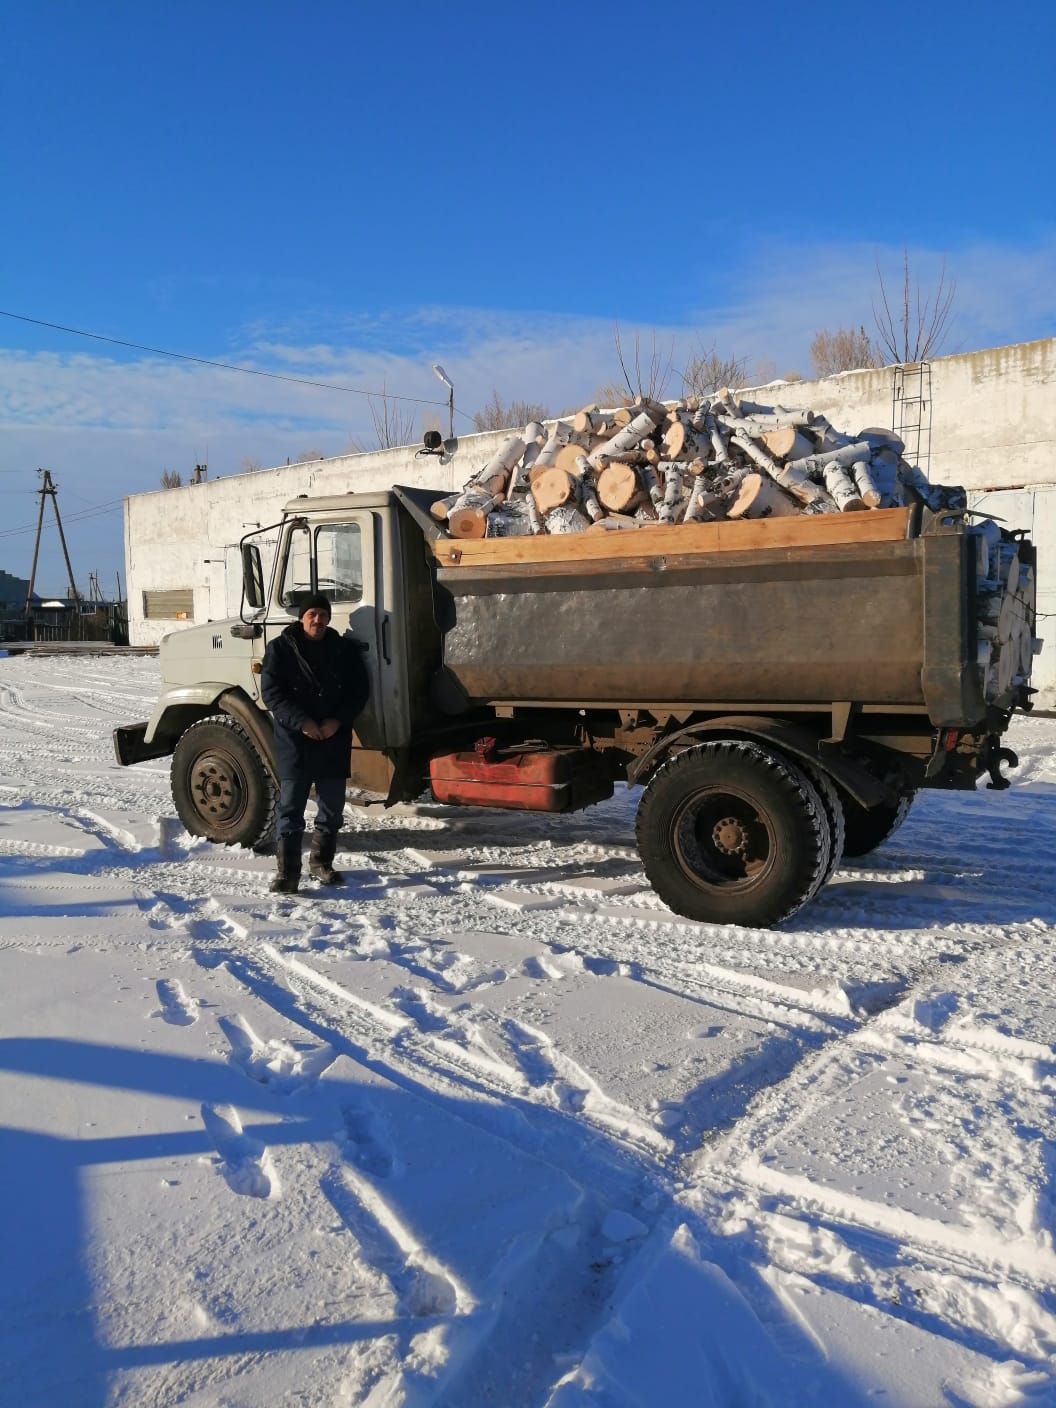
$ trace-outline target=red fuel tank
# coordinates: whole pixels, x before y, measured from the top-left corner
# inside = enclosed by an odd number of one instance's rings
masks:
[[[430,781],[437,802],[454,805],[468,805],[549,812],[575,811],[613,796],[613,781],[596,756],[587,749],[524,745],[498,750],[494,738],[481,739],[473,750],[437,755],[430,760]]]

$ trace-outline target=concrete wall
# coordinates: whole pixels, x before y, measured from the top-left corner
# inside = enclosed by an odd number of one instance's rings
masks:
[[[1056,338],[937,359],[931,363],[930,462],[922,465],[932,482],[956,484],[975,490],[1056,484]],[[853,433],[869,425],[892,426],[894,369],[890,368],[845,373],[814,382],[780,383],[744,393],[764,403],[779,403],[825,413],[836,428]]]
[[[458,488],[485,463],[509,431],[461,437],[452,456],[421,456],[411,447],[309,462],[133,496],[125,499],[125,538],[130,640],[135,645],[155,644],[172,629],[238,614],[241,579],[236,546],[245,532],[277,521],[287,500],[297,496],[377,489],[396,483],[432,487],[446,493]],[[962,484],[971,491],[970,502],[1032,531],[1039,550],[1039,635],[1047,635],[1047,617],[1056,615],[1056,561],[1056,338],[936,359],[931,365],[930,459],[922,463],[933,482]],[[743,392],[748,399],[823,412],[838,429],[854,433],[867,426],[892,426],[894,372],[893,368],[846,373],[815,382],[777,383]],[[195,620],[144,619],[144,593],[193,587]],[[1034,682],[1043,692],[1039,707],[1056,708],[1056,630],[1035,666]]]

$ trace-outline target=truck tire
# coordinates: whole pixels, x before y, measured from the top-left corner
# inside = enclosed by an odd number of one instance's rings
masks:
[[[902,794],[896,803],[882,803],[867,809],[846,794],[841,794],[845,821],[844,855],[855,858],[867,855],[879,846],[900,827],[909,811],[915,794],[912,790]]]
[[[275,781],[245,730],[231,715],[219,714],[198,720],[183,733],[175,747],[171,771],[172,794],[179,818],[190,833],[223,844],[251,847],[269,836],[274,826],[277,797]]]
[[[807,763],[800,763],[817,791],[829,824],[831,841],[829,862],[818,884],[816,892],[821,890],[830,880],[845,852],[846,823],[845,812],[840,795],[831,779],[820,767]]]
[[[647,785],[637,813],[637,844],[648,879],[659,897],[677,913],[702,922],[768,927],[789,917],[813,895],[828,872],[831,850],[830,826],[820,794],[802,770],[786,758],[750,741],[731,740],[694,745],[664,762]]]

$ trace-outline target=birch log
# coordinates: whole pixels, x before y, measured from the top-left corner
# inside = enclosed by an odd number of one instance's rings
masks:
[[[729,461],[728,441],[723,435],[719,427],[717,419],[710,411],[706,414],[704,424],[712,446],[714,464],[723,465]]]
[[[497,494],[505,489],[512,470],[520,460],[526,448],[525,442],[519,434],[511,434],[503,443],[499,449],[478,473],[471,482],[486,493]]]
[[[727,516],[727,503],[719,494],[707,489],[702,479],[698,477],[689,495],[681,522],[686,523],[702,521],[713,521]]]
[[[762,436],[763,442],[768,451],[778,459],[784,461],[800,459],[810,455],[814,447],[811,441],[793,425],[765,431]]]
[[[787,467],[794,472],[802,472],[812,478],[816,476],[820,478],[828,464],[837,464],[844,468],[848,468],[856,462],[870,459],[871,448],[867,442],[859,441],[830,450],[816,453],[790,462]]]
[[[669,462],[663,469],[664,479],[664,494],[658,509],[658,519],[662,522],[669,523],[675,521],[684,498],[683,479],[681,466]]]
[[[597,436],[602,436],[607,434],[614,423],[612,411],[602,411],[595,407],[588,407],[576,413],[572,422],[574,432],[578,434],[591,434]]]
[[[609,512],[622,513],[626,511],[638,493],[640,488],[637,476],[633,468],[617,461],[608,465],[597,475],[596,490],[599,501]]]
[[[734,497],[744,479],[751,473],[756,472],[748,466],[735,466],[718,482],[717,489],[721,496],[728,499]]]
[[[576,493],[572,476],[564,469],[558,466],[543,468],[532,481],[532,493],[539,512],[545,519],[553,509],[576,499]]]
[[[598,500],[592,479],[585,477],[580,482],[580,495],[583,509],[592,522],[596,522],[604,517],[604,511]]]
[[[533,532],[526,503],[517,506],[507,503],[496,507],[487,515],[485,537],[490,538],[527,536]]]
[[[827,418],[819,414],[814,419],[811,428],[811,433],[819,452],[827,452],[851,444],[853,439],[844,433],[836,431]]]
[[[860,495],[848,471],[837,464],[829,464],[824,471],[824,486],[841,512],[849,512],[864,511],[867,507]]]
[[[460,497],[460,493],[453,493],[441,499],[434,501],[430,507],[430,514],[436,521],[443,522],[447,520],[449,511],[457,502]]]
[[[628,426],[641,415],[647,415],[652,419],[654,429],[665,421],[668,409],[666,405],[643,396],[640,400],[631,405],[619,407],[613,412],[612,419],[613,425],[622,429]]]
[[[464,492],[448,514],[448,530],[451,536],[457,538],[483,538],[486,534],[487,517],[490,511],[504,499],[501,493],[489,495],[478,490]]]
[[[894,431],[881,427],[868,427],[858,432],[857,441],[867,441],[873,450],[882,449],[889,449],[902,456],[906,448],[905,443]]]
[[[922,500],[929,507],[937,511],[944,506],[938,486],[932,486],[917,466],[912,465],[901,458],[898,468],[898,478],[902,485],[908,488]]]
[[[548,467],[554,464],[561,449],[568,444],[572,434],[572,427],[566,422],[560,420],[555,423],[546,441],[540,450],[533,467]]]
[[[902,500],[901,488],[898,477],[899,457],[891,450],[879,450],[872,455],[870,463],[870,475],[880,495],[880,507],[889,507],[901,505]]]
[[[815,504],[822,495],[822,491],[810,479],[805,472],[794,463],[783,466],[778,465],[768,453],[747,436],[737,433],[732,439],[751,460],[778,484],[805,505]]]
[[[712,411],[730,416],[736,419],[741,419],[743,414],[739,400],[729,387],[723,387],[716,392],[713,401]]]
[[[555,467],[561,469],[570,474],[581,474],[578,465],[580,460],[586,458],[586,447],[576,441],[572,441],[559,451],[554,462]]]
[[[670,460],[693,460],[701,454],[702,448],[689,425],[679,417],[667,426],[663,438],[664,458]]]
[[[794,500],[766,474],[750,473],[745,478],[735,501],[726,514],[731,519],[755,519],[797,515],[800,511]]]
[[[852,465],[850,472],[861,499],[867,508],[875,508],[881,505],[882,496],[872,474],[871,462],[863,460],[859,460]]]
[[[525,429],[524,436],[526,443],[526,448],[518,466],[512,471],[508,491],[508,497],[523,494],[530,482],[529,475],[546,441],[545,428],[538,422],[531,422]]]
[[[581,514],[575,504],[566,503],[551,510],[545,517],[546,530],[548,534],[554,534],[577,533],[586,530],[590,525],[585,516]]]
[[[597,467],[606,461],[623,459],[627,453],[636,450],[642,439],[654,432],[659,423],[651,412],[643,411],[609,439],[594,449],[587,457],[592,466]]]
[[[663,501],[663,490],[658,477],[652,466],[644,466],[640,472],[640,480],[648,495],[655,512]]]

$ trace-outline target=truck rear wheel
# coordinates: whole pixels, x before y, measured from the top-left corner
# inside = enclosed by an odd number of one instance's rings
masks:
[[[271,774],[245,730],[230,715],[218,714],[197,721],[182,734],[174,750],[171,774],[172,793],[178,815],[189,832],[222,844],[251,847],[270,835],[275,819],[277,791]]]
[[[879,846],[901,826],[912,804],[914,793],[910,791],[902,794],[896,803],[882,803],[867,809],[846,794],[841,795],[845,820],[845,830],[844,855],[855,858],[867,855]]]
[[[803,768],[819,795],[830,828],[830,858],[816,888],[820,891],[830,880],[845,852],[846,826],[845,812],[836,786],[821,768],[813,764],[801,763]]]
[[[731,741],[699,743],[664,762],[647,786],[637,813],[637,843],[647,876],[657,894],[676,912],[703,922],[769,927],[792,915],[812,895],[828,874],[832,843],[829,823],[819,794],[805,773],[787,759],[751,742]]]

